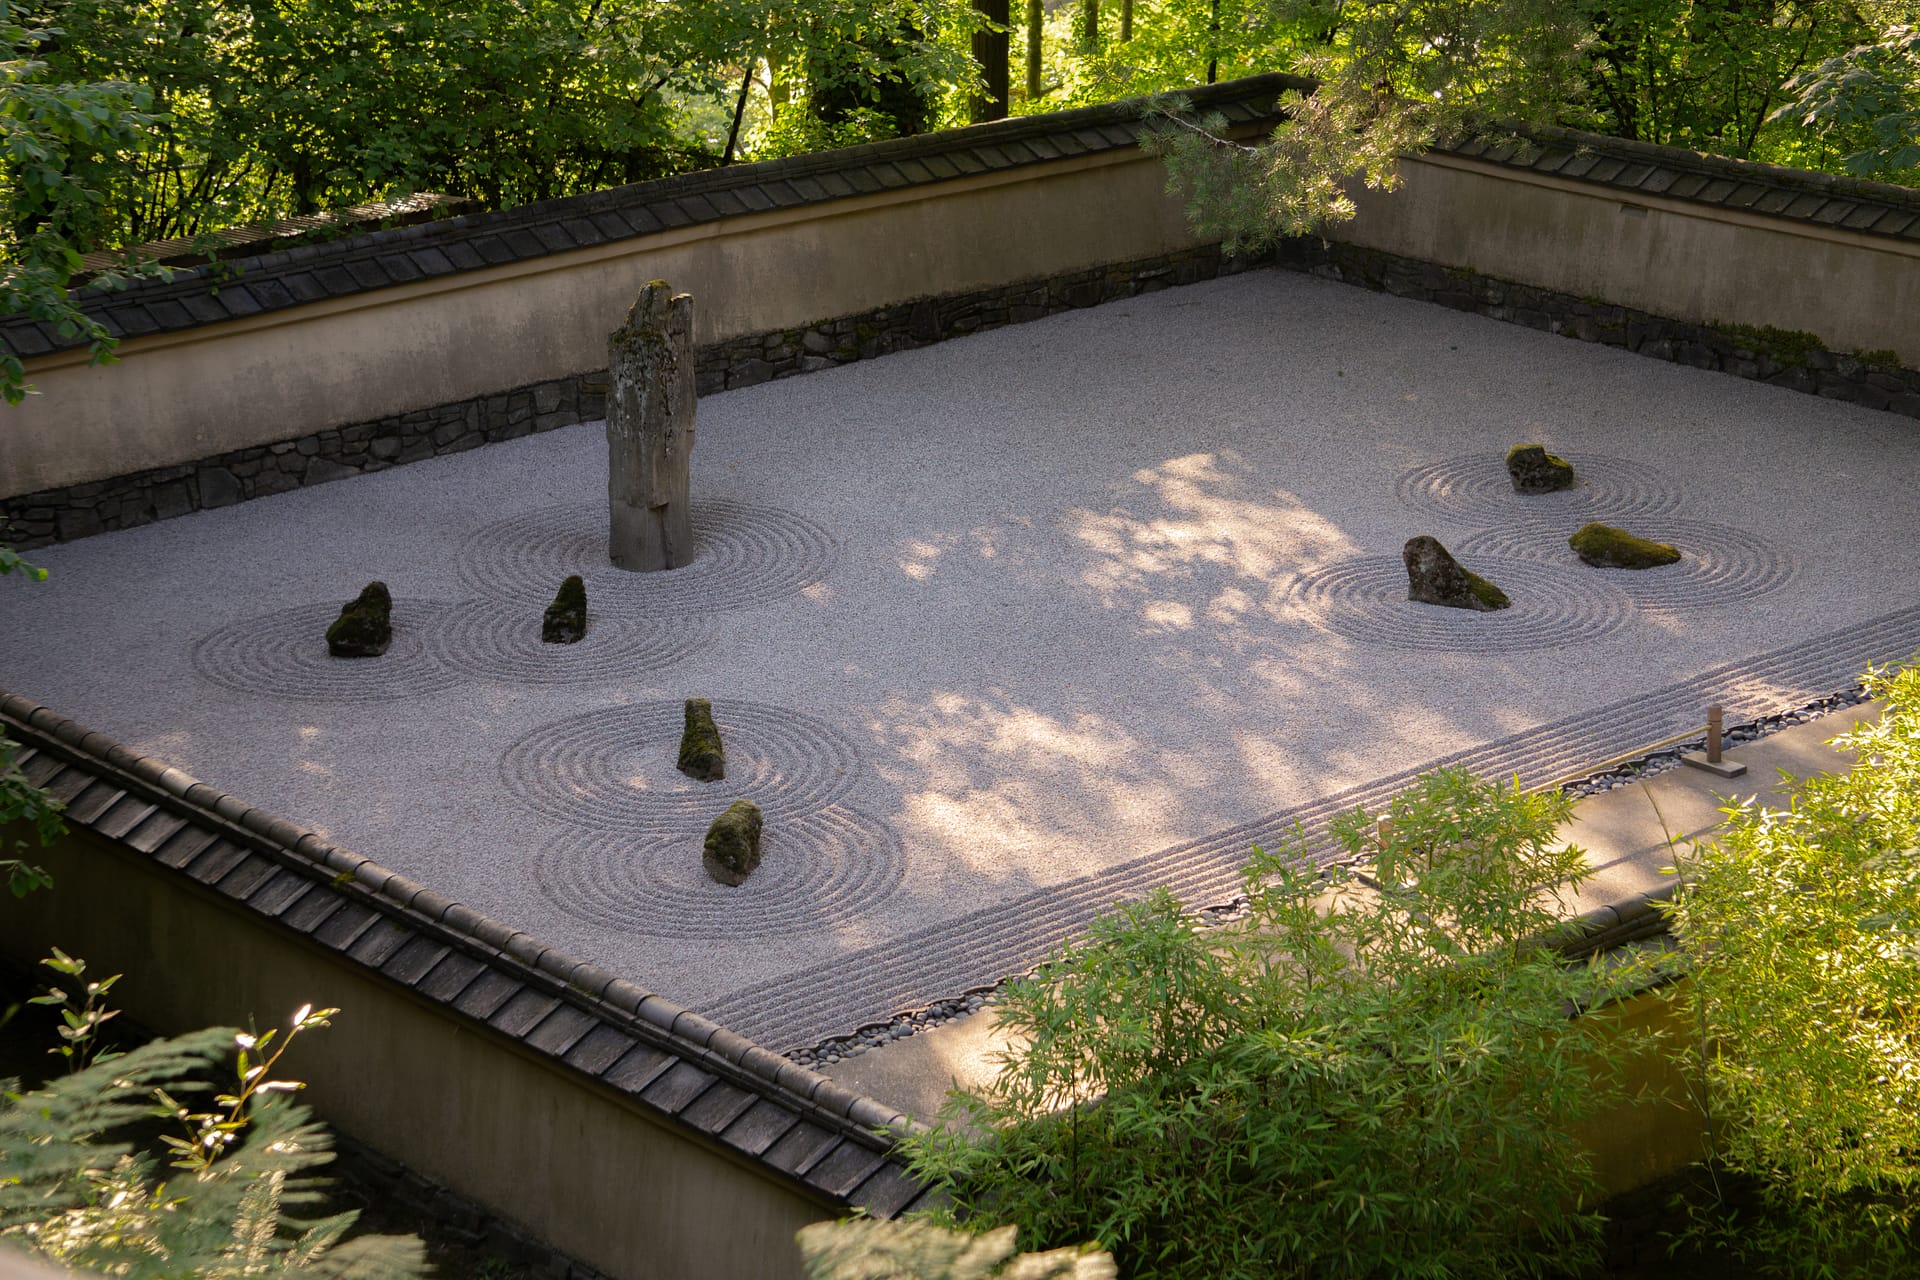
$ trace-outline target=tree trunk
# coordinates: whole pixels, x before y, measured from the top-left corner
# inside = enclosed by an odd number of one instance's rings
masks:
[[[973,9],[994,26],[972,33],[972,56],[982,69],[987,93],[973,102],[972,119],[976,122],[1003,119],[1009,114],[1010,0],[973,0]]]
[[[1026,85],[1029,102],[1037,101],[1042,91],[1044,12],[1042,0],[1027,0],[1027,42]]]
[[[1090,54],[1098,51],[1099,0],[1082,0],[1082,47],[1084,52]]]
[[[689,506],[689,461],[695,438],[695,367],[692,343],[692,296],[672,293],[665,280],[647,283],[622,327],[609,336],[610,393],[606,426],[609,449],[609,556],[616,567],[637,571],[665,570],[690,564],[694,553]]]

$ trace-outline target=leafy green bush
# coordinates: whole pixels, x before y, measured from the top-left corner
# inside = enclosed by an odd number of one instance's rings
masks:
[[[1015,1253],[1016,1227],[1003,1227],[977,1236],[943,1228],[925,1221],[854,1220],[818,1223],[802,1229],[797,1236],[809,1280],[1115,1280],[1113,1259],[1104,1252],[1061,1248],[1041,1254]]]
[[[1380,817],[1357,809],[1333,824],[1351,862],[1372,861],[1369,874],[1304,871],[1303,836],[1255,857],[1245,876],[1251,911],[1244,923],[1203,932],[1165,890],[1099,919],[1086,942],[1012,987],[998,1014],[1016,1041],[988,1092],[956,1095],[940,1127],[909,1144],[916,1171],[945,1189],[965,1222],[1010,1222],[1043,1248],[1091,1238],[1113,1252],[1125,1276],[1235,1278],[1537,1274],[1593,1256],[1600,1219],[1584,1206],[1593,1180],[1572,1126],[1621,1098],[1619,1063],[1632,1047],[1602,1015],[1569,1017],[1569,1003],[1594,1004],[1640,980],[1633,967],[1571,966],[1540,941],[1559,922],[1558,897],[1584,873],[1581,852],[1554,839],[1571,803],[1445,771],[1421,779]]]
[[[1735,806],[1721,834],[1685,859],[1670,918],[1690,962],[1691,980],[1677,988],[1700,1029],[1703,1098],[1714,1129],[1716,1165],[1759,1187],[1758,1207],[1716,1203],[1703,1208],[1695,1231],[1768,1269],[1818,1276],[1911,1274],[1915,1266],[1914,1229],[1920,1217],[1920,667],[1893,673],[1869,672],[1867,689],[1888,701],[1882,718],[1834,741],[1857,758],[1849,772],[1803,779],[1787,812]]]
[[[345,1237],[358,1215],[352,1211],[306,1222],[299,1213],[322,1200],[321,1186],[310,1172],[332,1160],[330,1134],[284,1095],[302,1086],[271,1075],[287,1045],[299,1033],[326,1025],[333,1010],[300,1009],[281,1038],[276,1030],[256,1037],[218,1028],[149,1043],[124,1054],[101,1053],[96,1033],[107,1015],[79,1019],[64,993],[57,993],[67,1024],[59,1051],[75,1070],[40,1089],[22,1092],[11,1082],[0,1082],[0,1240],[77,1269],[145,1280],[179,1280],[301,1273],[344,1280],[411,1280],[425,1271],[424,1249],[413,1237]],[[137,1149],[134,1139],[157,1120],[181,1127],[183,1136],[163,1135],[176,1175],[169,1182],[153,1153]],[[227,1067],[237,1045],[236,1084],[198,1110],[179,1101],[205,1093],[206,1081]],[[109,980],[84,987],[86,1013],[94,1016]],[[52,967],[77,980],[85,966],[62,955]]]

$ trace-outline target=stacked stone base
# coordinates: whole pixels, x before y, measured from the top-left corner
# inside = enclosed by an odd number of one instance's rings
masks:
[[[1688,322],[1377,251],[1311,238],[1286,242],[1276,256],[1276,265],[1398,296],[1425,301],[1580,340],[1618,347],[1649,357],[1720,372],[1911,417],[1920,417],[1920,371],[1901,367],[1890,353],[1843,353],[1826,350],[1813,335],[1793,331]]]
[[[358,475],[604,417],[609,375],[602,368],[499,393],[227,452],[186,464],[0,499],[0,543],[25,550]],[[975,332],[1236,272],[1258,263],[1222,257],[1216,245],[977,292],[917,300],[799,328],[746,336],[702,348],[698,354],[698,391],[709,394],[919,347]]]
[[[827,368],[1270,264],[1644,355],[1920,418],[1920,371],[1902,367],[1887,353],[1833,353],[1805,333],[1693,323],[1312,237],[1285,242],[1275,253],[1257,258],[1227,258],[1214,245],[965,294],[920,299],[803,327],[734,338],[698,351],[697,390],[710,394]],[[172,466],[0,500],[0,543],[25,550],[439,456],[605,416],[607,371],[594,370],[491,395],[363,422]]]

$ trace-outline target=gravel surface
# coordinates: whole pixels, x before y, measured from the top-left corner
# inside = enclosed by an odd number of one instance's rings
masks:
[[[1382,794],[1442,760],[1539,782],[1682,730],[1715,700],[1737,721],[1796,707],[1920,646],[1920,530],[1910,495],[1920,444],[1905,420],[1294,274],[1256,271],[704,400],[693,469],[699,560],[668,575],[624,575],[603,564],[605,439],[591,424],[45,550],[48,584],[0,580],[0,684],[784,1051],[1021,973],[1115,899],[1167,882],[1192,903],[1227,901],[1248,843]],[[1436,535],[1516,599],[1512,611],[1471,615],[1409,604],[1396,570],[1400,545],[1419,532]],[[1566,533],[1592,517],[1681,543],[1690,560],[1643,576],[1581,568],[1563,555]],[[697,846],[710,818],[744,795],[767,813],[766,861],[738,890],[705,879]],[[395,596],[396,641],[383,659],[329,660],[317,635],[332,611],[377,577]],[[731,753],[725,782],[693,783],[672,770],[680,704],[708,696]],[[1502,491],[1504,450],[1529,439],[1573,459],[1584,486],[1540,500]],[[568,572],[586,575],[592,625],[563,652],[538,643],[539,611]]]

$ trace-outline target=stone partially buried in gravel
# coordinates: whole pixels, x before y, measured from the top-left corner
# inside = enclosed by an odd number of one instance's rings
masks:
[[[1537,495],[1569,489],[1575,484],[1575,472],[1571,464],[1548,452],[1539,444],[1519,444],[1510,449],[1506,457],[1506,466],[1515,492],[1524,495]]]
[[[391,642],[391,596],[384,582],[376,581],[368,584],[356,598],[343,607],[339,616],[327,629],[326,638],[331,656],[349,658],[376,657],[385,653]]]
[[[712,822],[706,835],[703,850],[703,865],[712,879],[724,885],[737,886],[745,882],[761,862],[761,838],[763,823],[761,811],[751,800],[742,799],[735,802]]]
[[[1675,546],[1645,539],[1619,528],[1591,521],[1568,538],[1569,544],[1581,560],[1588,565],[1601,568],[1644,569],[1673,564],[1682,559],[1682,553]]]
[[[544,612],[541,637],[543,642],[558,644],[576,643],[584,637],[587,625],[587,602],[583,579],[577,574],[564,579],[554,600]]]
[[[724,749],[720,733],[713,719],[710,701],[704,698],[688,698],[685,703],[683,732],[677,763],[679,771],[692,778],[703,781],[721,780],[725,777]]]
[[[1493,611],[1508,608],[1511,602],[1504,592],[1492,583],[1464,568],[1436,538],[1423,535],[1410,539],[1404,546],[1403,555],[1409,578],[1409,601],[1475,611]]]

